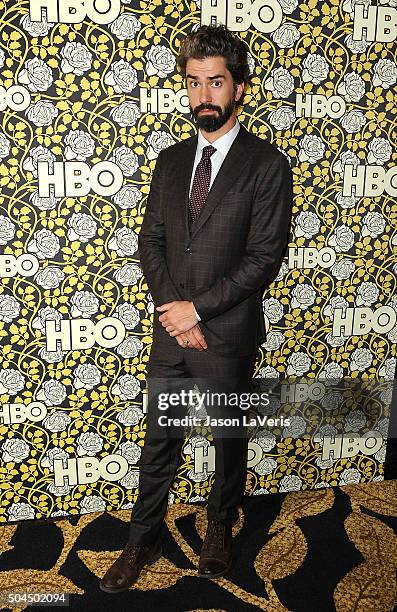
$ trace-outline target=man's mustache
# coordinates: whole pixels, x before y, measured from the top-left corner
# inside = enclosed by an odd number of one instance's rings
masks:
[[[220,113],[221,111],[222,110],[218,107],[210,105],[205,105],[203,104],[198,106],[194,109],[194,113],[196,114],[203,110],[212,110],[216,111]]]

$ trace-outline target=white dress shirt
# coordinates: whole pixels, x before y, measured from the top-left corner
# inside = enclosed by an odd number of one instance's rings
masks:
[[[210,188],[231,146],[239,131],[240,127],[239,121],[236,119],[235,125],[226,133],[211,143],[205,138],[200,129],[198,132],[198,140],[190,185],[189,193],[191,193],[196,168],[202,156],[202,151],[204,147],[212,144],[216,149],[218,150],[211,155],[211,162],[212,170],[211,168]]]
[[[191,178],[189,194],[191,192],[196,168],[201,159],[203,148],[211,144],[217,149],[211,156],[211,167],[210,188],[231,146],[239,131],[240,127],[239,121],[236,119],[234,126],[226,133],[211,143],[205,138],[200,129],[198,132],[198,139],[194,164]],[[194,310],[199,322],[201,319],[194,307]]]

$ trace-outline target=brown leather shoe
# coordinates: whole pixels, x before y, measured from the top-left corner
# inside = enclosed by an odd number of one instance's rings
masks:
[[[198,572],[199,577],[214,578],[224,575],[230,569],[232,561],[232,525],[216,520],[209,520],[208,522],[206,534],[201,551],[198,568]]]
[[[143,566],[152,564],[161,557],[162,553],[161,541],[157,540],[150,546],[127,544],[120,555],[106,573],[100,582],[100,589],[105,592],[110,593],[118,593],[128,589],[138,578]]]

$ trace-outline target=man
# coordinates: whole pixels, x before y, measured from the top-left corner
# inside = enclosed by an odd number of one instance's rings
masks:
[[[285,156],[272,144],[251,134],[237,121],[236,110],[249,77],[246,45],[223,26],[202,26],[183,41],[177,63],[185,77],[190,106],[199,130],[197,135],[161,151],[157,160],[139,239],[139,250],[143,271],[156,308],[153,331],[153,341],[147,370],[148,388],[152,378],[175,380],[196,377],[248,382],[252,377],[257,348],[266,338],[262,309],[262,291],[276,277],[288,240],[292,193],[290,167]],[[132,511],[129,542],[101,581],[101,590],[114,593],[127,589],[136,581],[142,568],[158,559],[162,553],[159,534],[167,509],[168,493],[177,469],[183,439],[156,437],[155,412],[149,406],[145,441],[140,463],[140,483],[138,499]],[[212,578],[224,575],[231,566],[232,527],[239,518],[238,507],[245,490],[248,436],[230,437],[214,435],[215,455],[215,480],[209,496],[207,511],[208,526],[199,561],[199,576]]]

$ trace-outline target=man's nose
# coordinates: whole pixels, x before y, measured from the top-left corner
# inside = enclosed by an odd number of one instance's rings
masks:
[[[209,87],[204,85],[201,89],[200,96],[200,102],[201,104],[210,103],[212,102],[212,97],[211,92]]]

